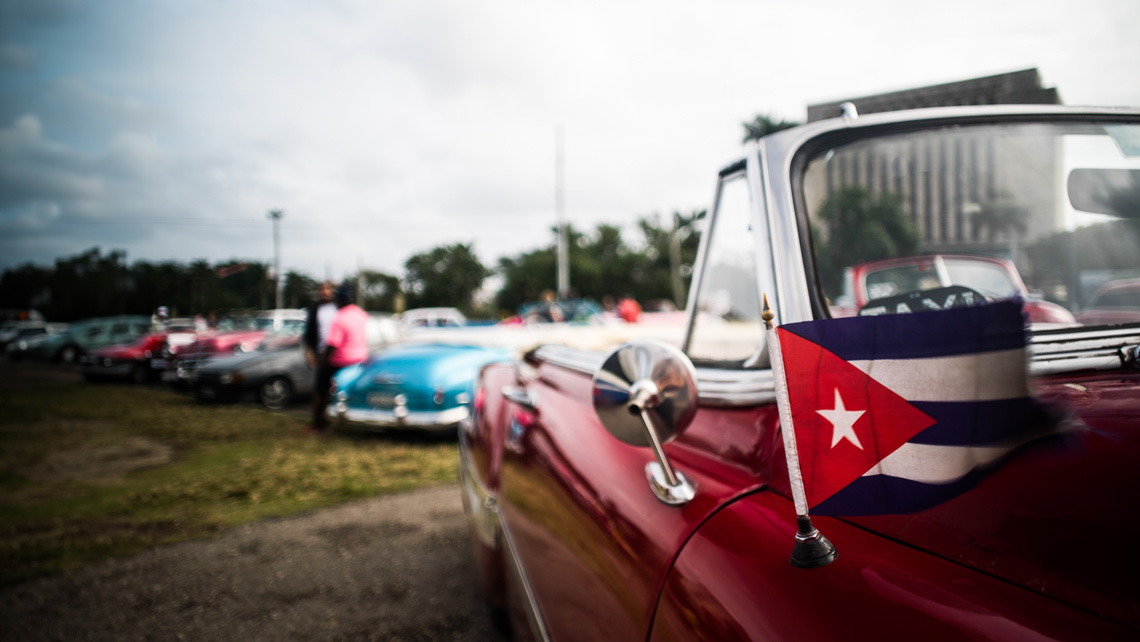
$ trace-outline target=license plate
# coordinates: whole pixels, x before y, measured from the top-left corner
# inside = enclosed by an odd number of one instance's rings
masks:
[[[367,395],[367,401],[369,405],[376,407],[392,407],[396,405],[396,395],[387,393],[382,393],[374,392]]]
[[[151,359],[151,367],[154,369],[166,369],[166,360],[161,358],[157,359]]]
[[[216,390],[212,387],[206,386],[200,388],[200,394],[203,398],[208,399],[214,399],[216,396]]]

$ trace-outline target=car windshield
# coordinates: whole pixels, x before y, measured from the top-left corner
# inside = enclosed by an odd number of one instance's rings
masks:
[[[1082,311],[1093,305],[1096,294],[1113,282],[1140,277],[1140,125],[1081,123],[960,126],[875,136],[821,148],[808,160],[801,185],[811,234],[814,263],[826,304],[833,316],[888,313],[1014,297],[1023,298],[1031,323],[1105,323],[1099,317],[1082,319]],[[1121,317],[1113,322],[1140,321],[1140,309],[1134,319]]]
[[[252,329],[253,325],[250,319],[238,317],[228,317],[219,320],[214,329],[217,332],[223,332],[242,331]]]

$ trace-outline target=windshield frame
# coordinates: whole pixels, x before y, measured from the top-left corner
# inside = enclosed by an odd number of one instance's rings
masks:
[[[985,108],[943,108],[874,114],[849,120],[839,119],[812,124],[802,129],[817,129],[805,137],[802,133],[786,169],[790,194],[805,272],[808,299],[810,303],[810,319],[831,319],[820,277],[810,227],[804,180],[809,163],[828,150],[876,137],[988,125],[1058,124],[1083,125],[1137,124],[1140,119],[1140,109],[1078,108],[1030,106],[1004,106]],[[1088,326],[1092,330],[1103,326]]]

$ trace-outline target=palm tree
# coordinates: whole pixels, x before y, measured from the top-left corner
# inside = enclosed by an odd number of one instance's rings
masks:
[[[1026,234],[1029,211],[1008,198],[1002,198],[982,205],[980,210],[974,213],[972,218],[974,239],[978,240],[982,235],[984,229],[986,233],[987,242],[994,243],[1001,234],[1011,237]]]
[[[792,128],[802,124],[796,121],[778,119],[768,114],[759,114],[750,122],[741,123],[745,129],[746,134],[742,142],[757,141],[763,137],[776,132]]]

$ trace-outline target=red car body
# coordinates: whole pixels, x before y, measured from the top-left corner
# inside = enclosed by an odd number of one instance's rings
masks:
[[[214,331],[199,334],[195,340],[185,345],[171,348],[167,358],[166,369],[163,375],[163,380],[178,388],[188,387],[190,373],[202,362],[220,355],[227,355],[254,350],[268,334],[269,329],[247,329],[220,332]]]
[[[460,429],[460,481],[482,587],[492,605],[505,610],[517,640],[781,640],[1132,640],[1140,638],[1140,561],[1132,552],[1140,524],[1140,328],[1070,326],[1034,332],[1027,355],[1032,393],[1064,421],[1054,439],[1025,446],[971,489],[939,505],[912,514],[813,518],[816,525],[837,548],[838,558],[817,568],[795,568],[789,560],[797,527],[777,399],[780,389],[762,352],[724,350],[720,338],[764,337],[739,288],[703,291],[717,277],[756,276],[754,296],[778,291],[778,322],[809,321],[830,316],[812,262],[813,245],[794,236],[809,228],[794,189],[831,189],[821,174],[800,179],[804,167],[826,170],[851,145],[853,158],[878,169],[859,136],[888,138],[883,147],[894,155],[915,147],[895,142],[927,127],[941,137],[963,136],[977,123],[1021,144],[1022,129],[1007,137],[1003,122],[1048,126],[1086,119],[1085,135],[1103,118],[1140,129],[1140,111],[1103,113],[1050,108],[1026,113],[1012,107],[945,109],[822,122],[774,135],[722,170],[710,228],[732,235],[731,203],[742,203],[740,225],[760,235],[755,271],[737,270],[739,251],[722,263],[704,238],[687,314],[689,326],[683,349],[693,360],[700,399],[689,427],[662,447],[669,462],[693,483],[693,496],[671,504],[652,493],[646,467],[656,461],[653,451],[622,441],[594,410],[603,389],[596,387],[608,355],[567,346],[542,345],[517,363],[486,366],[476,382],[471,418]],[[733,181],[766,198],[721,199]],[[1055,172],[1025,172],[1033,180]],[[746,356],[736,363],[718,354]]]
[[[1097,291],[1089,305],[1077,314],[1077,320],[1082,323],[1089,324],[1115,324],[1140,322],[1140,279],[1124,279],[1108,283]]]
[[[167,342],[167,332],[150,333],[130,343],[102,347],[91,351],[79,358],[79,372],[89,380],[102,380],[115,379],[128,380],[138,383],[143,383],[157,378],[161,372],[151,365],[156,359],[160,359]]]

